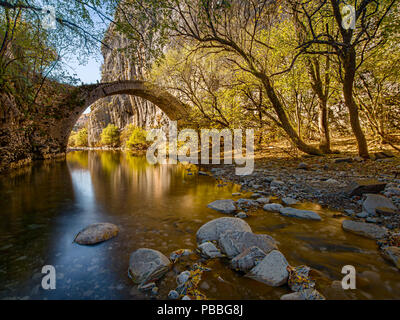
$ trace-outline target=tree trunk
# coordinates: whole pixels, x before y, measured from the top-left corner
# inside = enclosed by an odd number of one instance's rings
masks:
[[[318,124],[320,139],[320,143],[319,147],[322,152],[327,153],[331,153],[330,142],[329,117],[328,119],[328,102],[329,88],[330,78],[325,69],[326,76],[325,77],[325,89],[324,84],[321,78],[319,61],[317,59],[311,60],[309,59],[307,62],[308,71],[310,78],[311,82],[311,86],[318,98],[319,104]],[[326,70],[329,69],[329,60],[327,57]]]
[[[279,119],[282,127],[290,139],[299,150],[305,153],[312,155],[322,155],[323,153],[319,149],[309,145],[304,142],[300,137],[291,124],[283,107],[270,83],[270,81],[266,75],[262,74],[258,74],[259,79],[261,80],[266,91],[268,97],[273,107],[276,112]]]
[[[331,145],[328,115],[327,101],[320,101],[319,106],[319,119],[318,123],[320,138],[320,142],[319,147],[322,152],[327,153],[331,153],[330,143]]]
[[[349,111],[350,123],[358,145],[359,156],[368,160],[369,156],[368,147],[366,139],[360,123],[358,107],[354,99],[353,94],[353,87],[355,78],[356,64],[356,54],[354,48],[349,48],[345,53],[345,57],[343,63],[343,67],[345,72],[343,84],[343,90],[344,94],[345,104]]]

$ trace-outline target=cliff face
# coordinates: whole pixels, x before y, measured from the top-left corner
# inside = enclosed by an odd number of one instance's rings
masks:
[[[168,118],[160,109],[151,103],[141,98],[127,95],[120,95],[112,97],[105,98],[92,105],[92,110],[89,117],[88,126],[89,146],[95,146],[99,143],[101,131],[110,123],[114,124],[121,129],[124,129],[129,123],[147,129],[158,127],[168,123]],[[145,74],[144,67],[133,63],[125,53],[117,50],[127,47],[129,44],[128,40],[116,32],[112,25],[107,31],[104,41],[113,49],[102,48],[102,54],[104,58],[104,63],[102,67],[102,77],[101,82],[109,82],[119,80],[124,80],[145,79]]]

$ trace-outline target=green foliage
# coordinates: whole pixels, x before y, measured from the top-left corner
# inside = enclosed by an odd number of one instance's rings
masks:
[[[87,147],[88,145],[88,132],[86,128],[84,128],[76,132],[71,133],[68,145],[71,147]]]
[[[147,132],[143,129],[139,127],[135,127],[131,124],[129,128],[128,127],[129,133],[129,137],[127,141],[126,142],[126,147],[131,150],[142,150],[146,149],[149,145],[149,142],[146,140]]]
[[[104,128],[101,134],[101,145],[105,146],[118,147],[120,144],[120,133],[119,128],[112,124],[107,124],[109,125],[105,128]]]

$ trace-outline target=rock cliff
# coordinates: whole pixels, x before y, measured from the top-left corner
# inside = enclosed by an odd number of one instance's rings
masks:
[[[153,104],[141,98],[125,95],[119,95],[100,100],[92,105],[88,123],[89,146],[95,146],[99,141],[102,130],[110,123],[114,124],[121,129],[125,128],[129,123],[147,129],[161,126],[168,123],[168,118],[160,109]],[[102,68],[102,77],[101,82],[110,82],[120,80],[124,80],[145,79],[145,71],[144,67],[137,63],[132,63],[132,59],[123,51],[118,50],[125,48],[129,45],[129,41],[115,30],[114,26],[110,26],[106,33],[104,40],[112,50],[102,47],[102,54],[104,58],[104,62]]]

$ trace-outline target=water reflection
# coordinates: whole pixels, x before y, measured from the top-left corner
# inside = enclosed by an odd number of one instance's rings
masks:
[[[220,188],[213,178],[193,174],[186,165],[149,165],[145,158],[118,152],[70,152],[66,162],[40,163],[0,178],[0,298],[61,299],[139,299],[148,298],[137,290],[126,275],[130,253],[141,247],[155,248],[166,254],[181,248],[195,249],[195,233],[202,224],[222,215],[205,206],[215,199],[232,198],[232,193],[240,191],[237,185],[228,185]],[[378,298],[400,298],[400,275],[396,269],[384,261],[377,251],[375,242],[343,232],[341,228],[341,220],[331,218],[333,213],[311,204],[300,205],[318,211],[323,218],[323,222],[311,222],[287,218],[260,210],[247,220],[255,233],[268,233],[280,242],[279,247],[292,265],[306,264],[320,271],[324,278],[330,281],[321,291],[329,298],[357,298],[361,299]],[[214,270],[204,276],[204,292],[210,299],[279,299],[280,295],[288,293],[288,288],[272,288],[244,277],[230,270],[224,261],[214,260],[208,265]],[[120,226],[120,233],[117,238],[93,247],[80,246],[73,243],[76,232],[94,222],[111,222]],[[341,267],[347,264],[354,265],[362,276],[357,290],[343,297],[329,287],[331,282],[342,278]],[[41,287],[41,267],[47,264],[55,265],[57,272],[57,290],[45,292]],[[160,283],[160,298],[165,298],[169,290],[176,286],[175,276],[180,270],[177,266]]]

